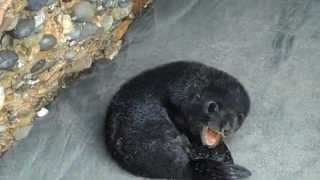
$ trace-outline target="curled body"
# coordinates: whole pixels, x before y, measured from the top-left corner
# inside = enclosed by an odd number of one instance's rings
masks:
[[[185,179],[190,180],[194,179],[211,180],[235,180],[250,176],[251,172],[241,166],[234,164],[231,154],[223,141],[224,137],[234,133],[240,128],[249,112],[250,104],[250,99],[245,89],[237,79],[222,71],[197,62],[187,61],[179,61],[160,66],[142,73],[125,83],[113,97],[108,108],[106,119],[106,144],[111,155],[119,164],[124,169],[136,175],[151,178]]]

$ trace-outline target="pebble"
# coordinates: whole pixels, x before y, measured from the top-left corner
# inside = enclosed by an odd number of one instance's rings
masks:
[[[73,26],[73,30],[71,31],[69,35],[71,39],[76,40],[74,39],[79,39],[81,32],[82,27],[81,26],[80,24],[74,24]]]
[[[80,35],[80,39],[82,40],[86,39],[91,36],[95,34],[96,34],[99,29],[95,24],[91,23],[87,23],[83,28],[83,29]]]
[[[128,7],[129,5],[129,1],[127,0],[118,0],[118,6],[122,8]]]
[[[0,111],[2,109],[5,101],[5,91],[3,86],[0,86]]]
[[[90,3],[86,1],[82,1],[76,5],[74,9],[74,15],[77,21],[89,21],[94,17],[95,13],[95,7]]]
[[[31,73],[35,73],[39,71],[47,64],[46,60],[42,59],[40,60],[36,63],[34,64],[30,71]]]
[[[44,108],[42,108],[37,112],[37,116],[39,117],[43,117],[47,115],[49,112],[49,110],[43,107]]]
[[[117,1],[119,0],[100,0],[102,1],[102,5],[105,7],[116,7],[117,5]]]
[[[37,11],[41,9],[41,8],[47,4],[48,0],[28,0],[27,9],[31,11]]]
[[[21,140],[27,137],[29,134],[33,126],[34,125],[29,125],[27,126],[21,127],[16,129],[15,135],[15,139],[17,140]]]
[[[48,0],[46,4],[47,5],[49,6],[57,2],[57,0]]]
[[[18,22],[18,19],[20,18],[12,16],[7,16],[9,17],[5,17],[1,25],[0,26],[0,32],[3,31],[9,31],[13,30],[16,26]]]
[[[73,31],[71,32],[70,36],[72,40],[76,40],[79,41],[84,40],[95,34],[96,34],[99,29],[97,26],[92,23],[86,23],[83,25],[79,24],[75,24],[74,27]]]
[[[1,51],[0,52],[0,70],[7,70],[11,68],[16,65],[17,62],[19,58],[17,54],[13,51],[9,50],[3,50]]]
[[[38,12],[36,16],[34,16],[35,24],[35,30],[36,32],[40,32],[41,31],[43,27],[43,23],[44,23],[46,16],[45,18],[45,14],[43,10],[42,10]]]
[[[113,24],[113,17],[111,16],[104,16],[102,20],[102,24],[103,28],[107,31],[110,30]]]
[[[105,7],[113,7],[111,8],[118,7],[122,7],[120,8],[127,7],[129,5],[129,1],[127,0],[100,0],[102,1],[102,5]]]
[[[4,49],[8,47],[13,45],[13,39],[10,35],[6,34],[5,33],[2,37],[0,45],[1,48]]]
[[[47,35],[44,35],[39,43],[40,47],[41,52],[42,51],[46,51],[52,48],[57,44],[57,40],[56,37],[50,34],[45,34]]]
[[[26,19],[20,19],[18,22],[18,23],[13,31],[11,31],[11,35],[14,37],[19,39],[22,38],[30,36],[34,31],[35,29],[35,22],[33,18],[28,18]]]
[[[68,50],[65,54],[64,56],[65,60],[70,61],[68,62],[72,62],[76,60],[78,53],[74,50]]]
[[[18,23],[19,18],[17,17],[12,17],[14,18],[10,19],[10,24],[6,29],[6,31],[10,31],[14,29]]]

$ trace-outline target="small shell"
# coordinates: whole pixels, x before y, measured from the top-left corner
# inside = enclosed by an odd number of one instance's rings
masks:
[[[49,110],[45,108],[41,108],[37,113],[38,118],[39,117],[43,117],[46,116],[49,112]]]

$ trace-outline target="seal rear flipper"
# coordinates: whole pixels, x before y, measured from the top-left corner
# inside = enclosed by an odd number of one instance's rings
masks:
[[[198,179],[205,180],[237,180],[245,178],[251,176],[251,172],[245,168],[236,164],[226,163],[215,161],[204,159],[200,160],[191,161],[190,164],[193,170],[193,178],[194,180]]]

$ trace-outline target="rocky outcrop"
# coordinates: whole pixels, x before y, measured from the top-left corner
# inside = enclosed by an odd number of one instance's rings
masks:
[[[91,67],[92,63],[97,59],[103,59],[112,60],[118,53],[121,47],[123,37],[127,31],[130,24],[138,12],[144,7],[152,1],[144,0],[103,0],[0,0],[0,105],[0,154],[4,152],[18,139],[24,138],[31,128],[33,119],[37,116],[44,116],[47,112],[46,105],[53,100],[57,93],[58,89],[65,87],[65,79]]]

